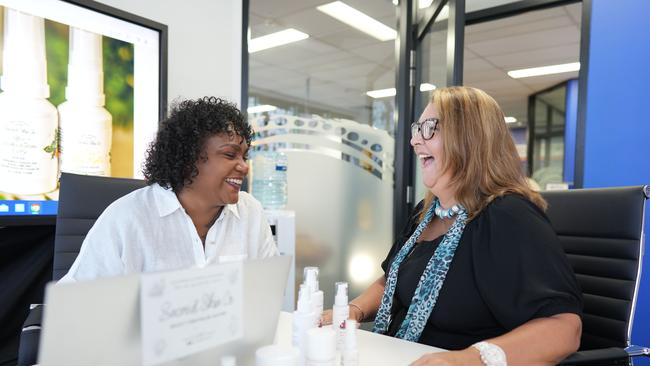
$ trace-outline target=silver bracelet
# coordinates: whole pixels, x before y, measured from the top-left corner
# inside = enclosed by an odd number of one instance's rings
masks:
[[[483,341],[476,343],[471,346],[475,348],[479,351],[481,360],[485,366],[507,366],[507,362],[506,355],[502,348],[495,344]]]
[[[361,314],[361,319],[359,319],[359,323],[363,322],[364,319],[365,321],[365,315],[362,309],[357,305],[351,302],[348,305],[357,309],[358,309]]]

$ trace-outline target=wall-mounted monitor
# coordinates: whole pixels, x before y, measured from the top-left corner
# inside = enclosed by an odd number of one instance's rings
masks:
[[[0,0],[0,225],[43,224],[53,223],[57,210],[59,176],[61,172],[118,177],[142,177],[141,169],[147,147],[153,139],[166,110],[167,88],[166,82],[167,26],[92,1],[82,0],[42,0],[38,1]]]

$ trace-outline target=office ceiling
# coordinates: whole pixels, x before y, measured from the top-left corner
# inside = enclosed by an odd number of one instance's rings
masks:
[[[288,28],[294,28],[309,34],[311,38],[291,44],[261,51],[250,55],[250,93],[296,104],[305,104],[362,121],[364,112],[367,117],[370,103],[365,91],[394,87],[395,77],[395,41],[381,42],[318,11],[316,7],[331,0],[252,0],[250,4],[250,31],[253,38]],[[483,89],[496,98],[508,116],[513,116],[522,122],[526,122],[527,97],[531,94],[577,76],[577,72],[512,80],[505,72],[509,70],[579,61],[581,3],[576,3],[466,27],[464,84]],[[347,4],[394,28],[396,23],[396,9],[390,0],[344,0]],[[514,1],[510,0],[467,0],[467,11],[469,12]],[[444,52],[444,41],[437,44],[432,40],[432,52]]]

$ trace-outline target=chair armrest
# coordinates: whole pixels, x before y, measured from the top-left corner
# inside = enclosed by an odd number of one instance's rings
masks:
[[[17,366],[26,366],[33,365],[37,363],[39,345],[42,319],[44,306],[40,304],[30,307],[30,311],[23,325],[20,340]]]
[[[582,351],[574,353],[559,363],[559,365],[629,365],[629,356],[625,349],[613,347],[609,348]]]
[[[41,326],[43,315],[44,304],[32,304],[30,306],[30,310],[28,315],[26,319],[23,324],[23,328],[31,326]]]

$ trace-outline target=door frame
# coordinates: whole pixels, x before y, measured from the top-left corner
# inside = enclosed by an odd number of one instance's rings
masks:
[[[449,20],[447,20],[447,85],[462,85],[463,65],[463,54],[465,15],[465,0],[435,0],[430,7],[426,9],[421,19],[417,20],[416,0],[400,0],[398,14],[398,39],[396,45],[397,52],[396,101],[395,168],[394,205],[393,209],[394,239],[398,238],[412,213],[415,203],[415,155],[410,146],[410,126],[418,117],[415,112],[420,110],[418,94],[422,76],[420,71],[422,62],[421,51],[423,42],[427,40],[426,36],[445,5],[449,5]]]

